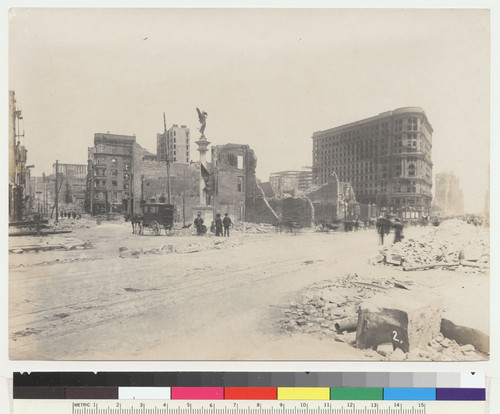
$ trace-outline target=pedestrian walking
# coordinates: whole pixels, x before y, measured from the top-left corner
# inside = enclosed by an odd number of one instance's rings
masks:
[[[219,213],[216,214],[215,225],[215,235],[220,237],[221,236],[223,235],[223,222],[221,218],[221,214]]]
[[[197,213],[197,217],[194,221],[194,224],[196,228],[197,232],[197,236],[202,236],[203,234],[203,224],[204,222],[202,218],[201,217],[201,212]]]
[[[229,237],[229,228],[232,223],[231,219],[229,218],[228,213],[225,213],[225,216],[223,220],[224,233],[224,237],[225,236]]]
[[[394,223],[393,226],[395,232],[394,243],[394,244],[400,242],[403,238],[403,226],[399,218],[396,218]]]
[[[381,216],[377,219],[376,224],[377,233],[379,234],[379,243],[380,245],[384,245],[384,237],[386,233],[387,225],[387,220],[382,216]]]

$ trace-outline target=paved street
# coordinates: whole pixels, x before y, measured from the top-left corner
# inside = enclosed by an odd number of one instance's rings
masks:
[[[131,234],[130,223],[105,222],[101,225],[76,229],[69,237],[92,242],[93,249],[16,254],[10,254],[10,288],[9,321],[10,357],[16,359],[252,359],[262,360],[299,359],[367,359],[365,352],[323,336],[283,332],[278,325],[283,309],[301,289],[317,281],[339,278],[348,273],[356,273],[372,279],[402,277],[401,269],[370,265],[367,260],[378,253],[377,236],[374,229],[350,233],[246,234],[236,232],[216,249],[204,249],[213,245],[214,237],[140,236]],[[473,305],[470,298],[488,298],[489,277],[482,275],[469,275],[435,270],[423,272],[404,272],[404,278],[413,278],[422,288],[437,291],[444,299],[449,312],[457,312],[465,307],[461,317],[473,319],[488,314],[488,301],[475,301]],[[164,245],[186,246],[199,242],[200,251],[191,253],[143,254],[136,257],[119,258],[119,246],[146,250]],[[11,243],[30,243],[11,238]],[[409,229],[417,233],[427,229]],[[50,238],[44,238],[43,242],[52,242]]]

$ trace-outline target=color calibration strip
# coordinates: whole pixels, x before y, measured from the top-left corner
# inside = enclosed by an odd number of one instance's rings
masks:
[[[66,399],[159,400],[339,400],[348,401],[375,400],[398,401],[485,401],[485,375],[476,373],[274,373],[123,373],[51,373],[14,374],[13,399]]]
[[[15,387],[14,392],[14,399],[64,399],[79,400],[86,399],[97,400],[101,399],[122,400],[134,399],[139,400],[311,400],[359,400],[414,401],[485,401],[485,388],[337,388],[315,387],[259,387],[175,387],[171,388],[165,387]]]

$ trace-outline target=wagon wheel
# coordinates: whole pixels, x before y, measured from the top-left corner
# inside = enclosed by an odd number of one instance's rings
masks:
[[[151,232],[156,235],[160,235],[161,231],[161,229],[158,223],[159,222],[154,221],[152,223],[151,221],[150,228]]]
[[[168,236],[172,236],[174,235],[173,226],[171,225],[165,225],[164,227],[166,235]]]

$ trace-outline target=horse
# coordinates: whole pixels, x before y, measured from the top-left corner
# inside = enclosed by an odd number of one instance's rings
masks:
[[[137,230],[137,234],[142,235],[143,233],[143,216],[138,214],[133,213],[127,213],[125,216],[125,221],[130,221],[132,225],[133,234],[136,234],[136,230]]]

